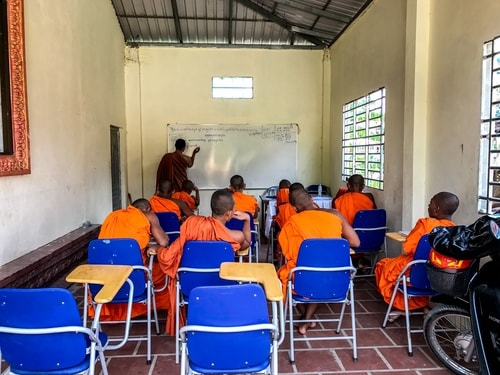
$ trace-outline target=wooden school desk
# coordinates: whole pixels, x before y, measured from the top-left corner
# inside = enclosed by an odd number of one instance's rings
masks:
[[[285,335],[285,331],[284,308],[283,304],[284,296],[283,296],[281,283],[277,276],[274,265],[270,263],[249,263],[223,262],[220,267],[219,276],[223,279],[247,282],[258,282],[263,286],[267,300],[271,301],[272,309],[272,320],[280,329],[280,336],[278,344],[283,342]],[[279,317],[278,314],[278,307],[279,309]]]
[[[403,242],[406,240],[407,234],[404,232],[387,232],[386,235],[387,238],[394,240],[398,242]]]

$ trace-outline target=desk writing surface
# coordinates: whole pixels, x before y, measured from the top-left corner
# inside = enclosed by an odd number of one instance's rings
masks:
[[[386,235],[387,238],[400,242],[404,242],[405,241],[407,236],[406,236],[400,232],[387,232]]]
[[[283,296],[281,284],[278,278],[273,264],[269,263],[247,263],[227,262],[223,262],[220,267],[219,276],[224,279],[239,281],[258,282],[262,284],[265,290],[266,298],[270,301],[283,301]]]
[[[120,265],[106,265],[84,264],[79,266],[67,275],[66,282],[86,283],[99,284],[104,286],[94,298],[97,303],[105,303],[110,302],[129,277],[133,270],[132,266]]]

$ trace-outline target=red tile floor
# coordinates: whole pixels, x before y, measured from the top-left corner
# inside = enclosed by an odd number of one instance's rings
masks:
[[[279,349],[279,374],[359,374],[426,375],[451,374],[451,372],[441,366],[427,347],[422,334],[413,334],[414,348],[414,357],[407,356],[406,335],[403,317],[390,324],[384,329],[381,328],[386,305],[374,288],[373,278],[355,279],[355,298],[358,350],[358,362],[352,362],[352,342],[347,340],[329,341],[308,341],[296,343],[295,364],[291,365],[288,359],[288,336]],[[109,374],[135,374],[139,375],[166,374],[177,374],[180,370],[179,365],[175,364],[175,344],[172,337],[161,334],[152,338],[153,359],[151,365],[146,364],[145,342],[129,342],[120,350],[106,352]],[[310,329],[306,337],[313,337],[324,334],[323,327],[319,326],[314,329]],[[81,302],[83,288],[77,284],[69,287]],[[318,308],[318,314],[328,313],[331,309],[338,312],[338,306],[325,306]],[[141,334],[146,330],[141,324],[132,325],[132,333]],[[343,323],[343,330],[350,330],[350,318],[346,316]],[[119,327],[105,326],[104,330],[111,335]],[[421,323],[421,316],[412,317],[414,324]],[[159,314],[165,318],[166,311]],[[2,372],[7,367],[2,363]],[[164,318],[160,324],[164,328]],[[265,259],[265,253],[260,259]]]

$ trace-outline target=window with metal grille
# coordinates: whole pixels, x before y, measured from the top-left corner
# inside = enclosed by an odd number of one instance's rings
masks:
[[[385,88],[381,88],[362,97],[345,104],[343,107],[343,130],[342,153],[342,176],[343,180],[347,180],[352,174],[359,174],[363,176],[365,180],[365,185],[372,188],[383,190],[384,174],[385,108]]]
[[[481,104],[480,148],[479,156],[478,201],[478,212],[483,214],[497,212],[500,210],[500,35],[492,40],[485,42],[483,47],[482,81]]]
[[[235,99],[253,99],[253,77],[212,77],[212,98]]]

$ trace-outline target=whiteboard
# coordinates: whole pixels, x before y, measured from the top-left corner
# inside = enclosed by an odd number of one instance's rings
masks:
[[[193,149],[199,146],[201,150],[196,156],[194,164],[187,172],[189,177],[199,188],[212,189],[228,187],[231,176],[237,174],[243,177],[248,189],[261,189],[278,184],[281,179],[296,180],[297,160],[297,140],[298,128],[297,124],[240,125],[210,124],[167,124],[168,146],[168,152],[174,152],[176,139],[181,138],[185,140],[187,144],[185,153],[190,156]]]

